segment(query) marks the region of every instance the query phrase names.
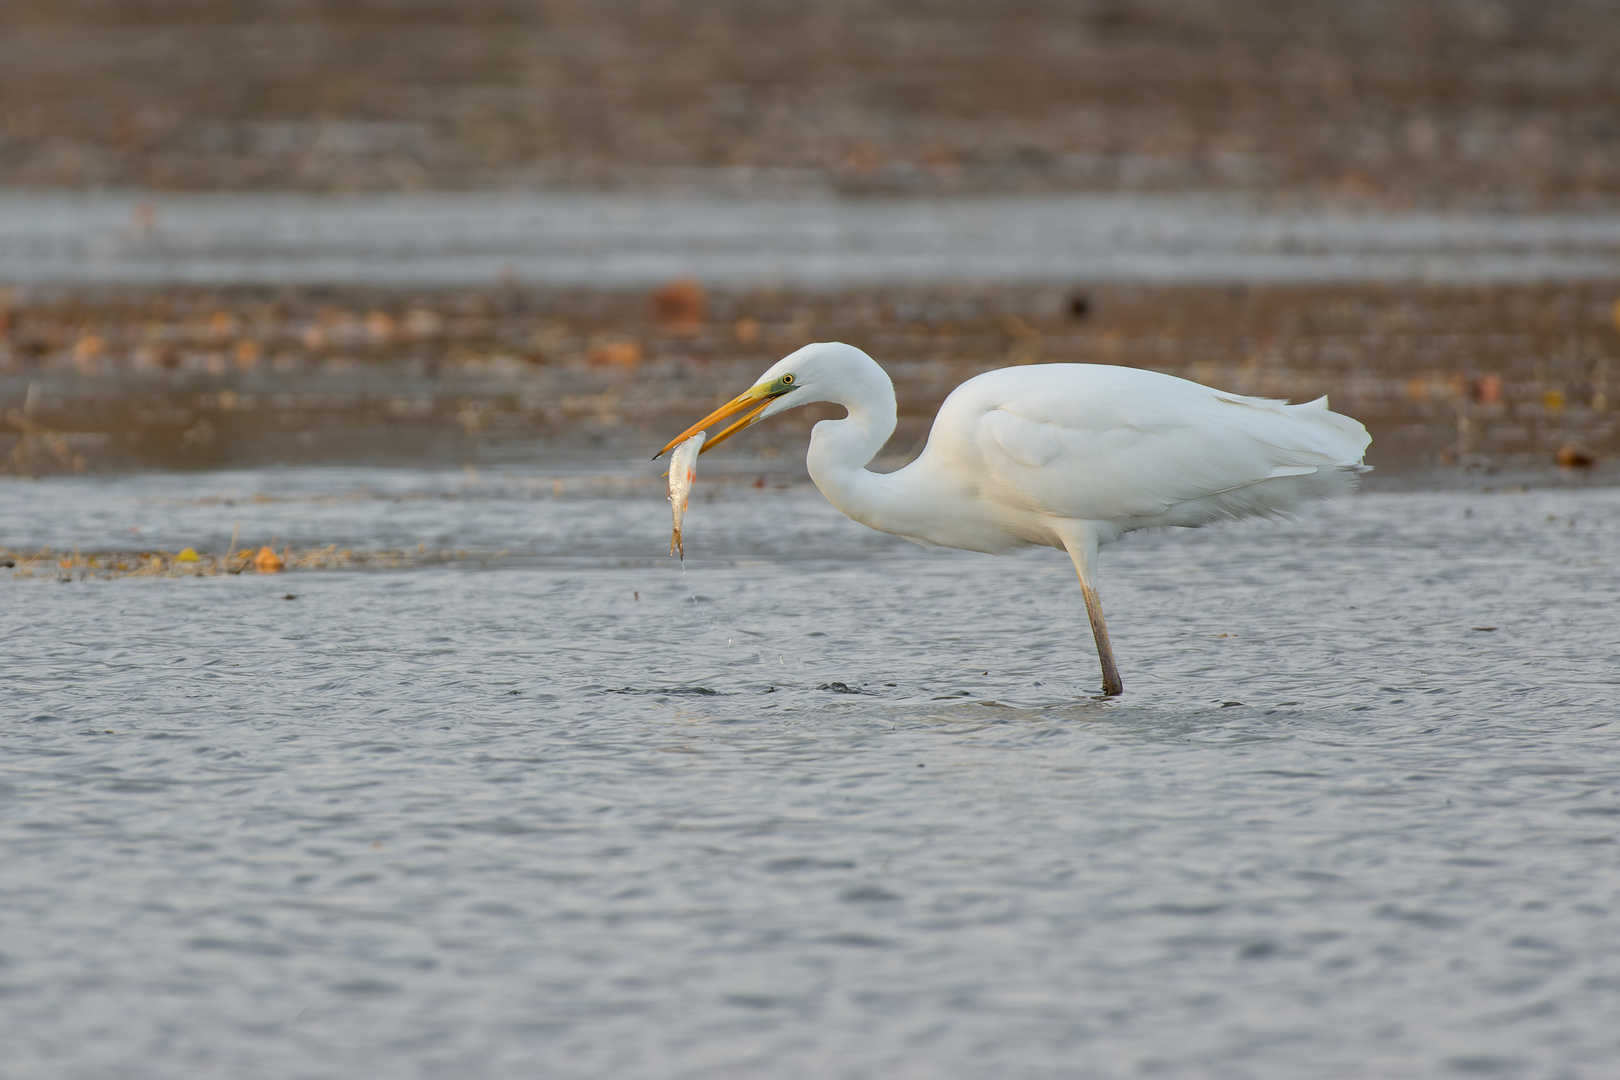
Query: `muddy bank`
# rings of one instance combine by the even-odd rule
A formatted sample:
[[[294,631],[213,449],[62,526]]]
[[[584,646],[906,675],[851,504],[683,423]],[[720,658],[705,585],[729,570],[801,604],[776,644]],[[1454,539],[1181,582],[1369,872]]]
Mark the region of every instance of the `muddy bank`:
[[[726,186],[745,189],[809,188],[858,192],[1239,189],[1325,193],[1388,204],[1576,205],[1620,196],[1620,145],[1613,114],[1620,83],[1620,22],[1604,0],[1517,3],[1498,0],[1248,0],[1213,5],[1192,0],[843,1],[799,6],[727,0],[699,5],[512,0],[441,0],[219,5],[202,0],[13,0],[0,41],[0,187],[124,186],[168,190],[406,191],[506,187]]]
[[[1327,393],[1336,408],[1362,419],[1375,436],[1370,461],[1385,472],[1440,467],[1517,468],[1598,463],[1620,456],[1620,340],[1615,321],[1620,282],[1550,286],[1138,286],[888,289],[822,293],[706,290],[689,280],[655,290],[139,289],[74,292],[11,290],[0,313],[0,472],[14,477],[58,472],[327,462],[569,465],[632,462],[745,385],[775,359],[811,340],[846,340],[871,351],[894,376],[901,405],[900,425],[884,460],[897,465],[917,453],[940,400],[962,380],[992,367],[1039,362],[1118,363],[1161,370],[1236,391],[1303,401]],[[729,454],[753,467],[796,475],[807,427],[831,407],[808,407],[759,428]]]

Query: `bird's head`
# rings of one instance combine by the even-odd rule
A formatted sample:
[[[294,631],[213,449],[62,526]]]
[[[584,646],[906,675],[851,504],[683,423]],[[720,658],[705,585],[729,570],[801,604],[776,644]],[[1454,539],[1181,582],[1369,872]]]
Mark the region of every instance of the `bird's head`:
[[[744,415],[703,443],[699,453],[706,452],[745,428],[776,414],[802,405],[837,399],[832,396],[853,383],[870,378],[872,370],[887,382],[878,365],[860,349],[839,342],[824,342],[807,345],[785,357],[763,373],[753,386],[704,418],[673,439],[654,456],[655,460],[696,433],[740,413]]]

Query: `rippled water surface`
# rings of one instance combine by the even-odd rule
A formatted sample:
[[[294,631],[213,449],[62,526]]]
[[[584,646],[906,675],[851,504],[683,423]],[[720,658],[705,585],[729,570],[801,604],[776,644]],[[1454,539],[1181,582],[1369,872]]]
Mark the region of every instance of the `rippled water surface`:
[[[915,548],[848,523],[809,489],[717,488],[689,514],[686,570],[666,559],[667,509],[655,479],[310,471],[13,482],[0,486],[0,544],[105,550],[247,542],[443,549],[451,561],[407,570],[96,581],[0,578],[5,755],[0,767],[0,1074],[10,1077],[1381,1077],[1614,1075],[1620,1008],[1620,491],[1370,493],[1282,522],[1133,537],[1104,551],[1102,586],[1128,695],[1103,704],[1078,589],[1057,552],[1000,559]]]

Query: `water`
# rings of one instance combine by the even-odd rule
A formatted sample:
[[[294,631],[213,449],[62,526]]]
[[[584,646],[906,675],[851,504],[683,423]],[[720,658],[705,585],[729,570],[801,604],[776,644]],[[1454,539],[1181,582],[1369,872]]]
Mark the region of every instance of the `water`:
[[[468,549],[464,562],[404,571],[0,583],[7,755],[0,771],[0,1072],[9,1077],[1266,1077],[1607,1077],[1620,1050],[1620,861],[1619,490],[1374,493],[1322,507],[1299,520],[1137,536],[1104,551],[1101,583],[1128,696],[1103,704],[1077,586],[1056,552],[1001,559],[913,548],[850,524],[807,489],[700,488],[689,515],[686,570],[666,558],[668,515],[656,478],[314,470],[56,480],[0,485],[0,543],[107,549],[245,540]]]
[[[710,286],[831,288],[881,284],[1109,282],[1507,282],[1608,279],[1620,274],[1620,215],[1609,213],[1397,213],[1267,205],[1252,199],[1211,194],[839,199],[813,196],[736,198],[709,194],[432,194],[335,197],[251,194],[35,193],[0,191],[0,280],[20,284],[286,284],[486,285],[501,281],[576,288],[642,286],[693,273]]]

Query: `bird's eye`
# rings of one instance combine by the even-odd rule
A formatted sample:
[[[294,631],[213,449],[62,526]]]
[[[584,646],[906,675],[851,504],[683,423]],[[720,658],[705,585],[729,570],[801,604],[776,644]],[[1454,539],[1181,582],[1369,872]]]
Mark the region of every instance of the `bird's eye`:
[[[791,385],[794,381],[794,374],[787,374],[782,376],[780,381],[784,385]]]

